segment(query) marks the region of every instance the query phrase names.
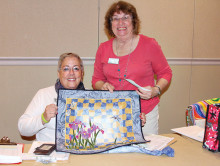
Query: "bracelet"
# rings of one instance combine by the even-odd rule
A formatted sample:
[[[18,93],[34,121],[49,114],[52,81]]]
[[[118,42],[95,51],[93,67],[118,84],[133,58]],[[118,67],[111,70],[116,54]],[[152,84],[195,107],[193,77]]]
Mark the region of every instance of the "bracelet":
[[[157,87],[159,91],[158,94],[159,96],[161,94],[161,90],[159,85],[155,85],[155,87]]]
[[[43,113],[42,113],[41,117],[43,121],[43,122],[48,123],[50,121],[47,121],[44,117]]]

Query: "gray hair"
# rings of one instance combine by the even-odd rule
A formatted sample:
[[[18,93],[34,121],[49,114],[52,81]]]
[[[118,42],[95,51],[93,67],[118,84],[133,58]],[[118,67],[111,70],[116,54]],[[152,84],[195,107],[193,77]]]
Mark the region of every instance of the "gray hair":
[[[61,67],[63,62],[66,57],[74,57],[78,59],[79,60],[82,72],[84,73],[84,67],[82,59],[76,54],[74,53],[65,53],[61,55],[60,56],[58,63],[58,73],[61,69]]]

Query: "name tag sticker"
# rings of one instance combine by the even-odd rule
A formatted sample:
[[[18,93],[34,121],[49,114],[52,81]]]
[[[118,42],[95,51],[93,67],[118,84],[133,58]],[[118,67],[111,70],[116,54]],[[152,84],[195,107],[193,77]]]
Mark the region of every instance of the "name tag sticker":
[[[111,64],[119,64],[119,59],[117,58],[109,58],[108,63]]]

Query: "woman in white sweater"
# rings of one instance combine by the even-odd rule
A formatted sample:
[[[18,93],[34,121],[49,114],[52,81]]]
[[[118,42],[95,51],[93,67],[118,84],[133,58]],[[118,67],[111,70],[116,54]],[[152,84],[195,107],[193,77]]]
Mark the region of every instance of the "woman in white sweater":
[[[36,135],[37,141],[55,141],[55,126],[57,110],[56,102],[58,89],[78,89],[85,90],[84,86],[82,82],[84,73],[84,69],[83,64],[81,59],[78,55],[71,53],[65,53],[60,56],[58,63],[58,78],[55,85],[39,90],[34,97],[27,108],[25,112],[19,119],[18,123],[18,127],[19,131],[22,136],[27,136],[27,137]]]

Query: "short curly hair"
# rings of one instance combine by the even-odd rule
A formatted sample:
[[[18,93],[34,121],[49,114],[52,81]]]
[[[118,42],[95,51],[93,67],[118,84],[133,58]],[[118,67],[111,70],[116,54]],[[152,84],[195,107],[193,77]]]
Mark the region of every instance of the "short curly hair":
[[[112,17],[116,11],[118,13],[122,12],[126,14],[128,14],[132,16],[133,32],[133,33],[137,35],[139,34],[140,26],[140,21],[138,15],[136,11],[136,8],[131,4],[127,2],[123,1],[119,1],[114,3],[113,3],[108,10],[105,16],[105,21],[104,26],[105,24],[105,30],[108,35],[112,37],[115,37],[115,35],[112,30],[112,25],[111,21]]]
[[[74,57],[78,59],[80,63],[80,66],[83,73],[84,71],[84,67],[82,59],[76,54],[74,53],[64,53],[60,55],[58,62],[58,70],[57,68],[58,72],[62,69],[61,68],[62,64],[65,58],[68,57]]]

